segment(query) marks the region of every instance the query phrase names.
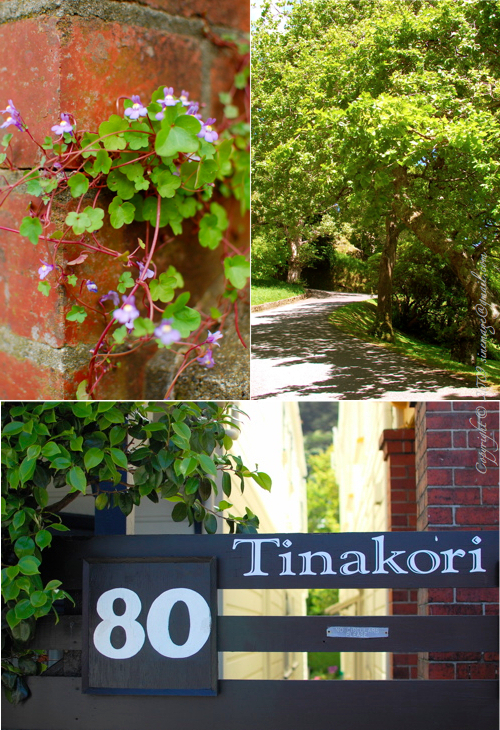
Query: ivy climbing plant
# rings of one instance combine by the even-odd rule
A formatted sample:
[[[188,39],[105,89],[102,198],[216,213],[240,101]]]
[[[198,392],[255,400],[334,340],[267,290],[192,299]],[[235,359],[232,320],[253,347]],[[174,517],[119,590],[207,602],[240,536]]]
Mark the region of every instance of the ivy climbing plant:
[[[11,100],[1,113],[7,115],[0,128],[13,127],[30,138],[40,149],[40,161],[34,168],[0,189],[0,207],[21,184],[36,201],[17,229],[1,228],[16,232],[44,250],[40,259],[38,296],[49,296],[52,289],[62,287],[69,301],[73,303],[65,318],[80,325],[90,315],[103,320],[103,330],[92,350],[87,377],[76,392],[79,399],[91,398],[104,375],[124,356],[153,340],[160,347],[172,348],[184,356],[177,376],[193,362],[210,369],[214,364],[213,351],[227,315],[233,310],[238,334],[246,347],[238,328],[238,302],[247,298],[246,289],[250,263],[231,241],[233,226],[221,199],[235,197],[243,214],[249,207],[248,53],[232,41],[218,41],[240,53],[238,70],[231,90],[220,95],[225,110],[223,122],[215,127],[215,118],[203,119],[199,103],[190,100],[188,91],[175,96],[173,87],[162,86],[154,92],[148,104],[135,94],[117,99],[117,112],[101,123],[96,131],[79,130],[76,117],[65,111],[42,142],[35,139],[21,113]],[[188,306],[190,292],[184,291],[183,273],[171,265],[160,271],[155,254],[182,234],[185,221],[193,221],[200,245],[208,249],[222,248],[221,259],[227,286],[218,306],[205,313]],[[97,266],[106,268],[106,260],[115,260],[122,269],[112,291],[100,292],[94,280],[78,275],[79,267],[92,251]],[[134,250],[121,253],[106,246],[100,237],[108,217],[111,228],[142,224]],[[9,151],[13,133],[3,136],[0,160],[12,173],[17,171]],[[75,201],[61,223],[54,212],[56,203],[65,197]],[[79,255],[66,263],[58,253],[66,243],[80,247]],[[233,98],[238,89],[244,90],[246,110],[241,114]],[[176,377],[164,397],[170,397]]]
[[[68,530],[60,513],[76,498],[94,500],[96,510],[119,508],[126,516],[145,498],[155,503],[165,500],[173,503],[172,520],[202,523],[207,534],[214,534],[223,519],[233,533],[256,533],[260,520],[248,507],[242,517],[232,512],[231,494],[243,490],[245,478],[252,478],[262,489],[271,490],[271,478],[265,473],[247,468],[240,457],[230,452],[233,441],[225,431],[239,428],[233,414],[239,411],[234,406],[211,403],[179,402],[163,404],[103,401],[78,401],[74,402],[48,402],[4,403],[2,409],[2,637],[3,645],[2,682],[7,700],[17,703],[28,697],[29,691],[24,676],[42,673],[46,667],[45,653],[28,648],[38,619],[52,612],[58,621],[57,602],[64,598],[72,600],[60,580],[42,580],[42,563],[54,536]],[[48,489],[51,485],[61,492],[60,498],[51,502]],[[223,497],[216,507],[209,508],[206,503],[212,495]],[[100,488],[103,482],[111,483],[114,487]]]

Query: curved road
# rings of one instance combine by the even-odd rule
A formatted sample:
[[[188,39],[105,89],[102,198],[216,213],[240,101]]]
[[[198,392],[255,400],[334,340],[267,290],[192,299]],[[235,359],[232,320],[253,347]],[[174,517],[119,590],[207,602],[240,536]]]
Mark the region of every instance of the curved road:
[[[330,297],[319,299],[305,299],[291,304],[252,314],[251,399],[275,397],[285,400],[330,400],[353,399],[414,400],[443,400],[499,398],[494,389],[480,390],[466,386],[464,381],[437,369],[433,369],[389,350],[345,335],[329,323],[328,318],[333,310],[348,303],[373,298],[368,295],[332,292]]]

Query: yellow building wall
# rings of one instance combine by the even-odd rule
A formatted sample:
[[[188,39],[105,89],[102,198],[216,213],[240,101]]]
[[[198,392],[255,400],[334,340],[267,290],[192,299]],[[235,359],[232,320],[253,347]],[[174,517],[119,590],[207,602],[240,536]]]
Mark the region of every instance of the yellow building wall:
[[[398,428],[398,409],[386,402],[363,402],[340,402],[338,427],[334,430],[334,450],[332,460],[339,488],[340,532],[382,532],[388,530],[388,499],[387,488],[388,480],[387,465],[379,448],[379,442],[383,429]],[[339,615],[378,616],[388,614],[388,589],[341,589],[339,593]],[[388,675],[387,654],[380,652],[360,653],[342,653],[341,665],[345,679],[386,679]]]

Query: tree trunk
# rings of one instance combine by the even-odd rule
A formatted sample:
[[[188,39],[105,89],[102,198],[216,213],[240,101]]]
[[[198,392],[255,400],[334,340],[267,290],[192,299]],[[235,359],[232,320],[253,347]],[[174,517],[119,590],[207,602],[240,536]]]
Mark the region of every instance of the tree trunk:
[[[394,342],[394,333],[392,323],[392,292],[393,288],[392,279],[396,255],[396,251],[399,234],[401,230],[397,224],[395,215],[388,215],[386,218],[386,236],[379,269],[378,292],[376,324],[372,332],[375,336],[385,341],[390,342]]]
[[[304,242],[301,237],[301,233],[297,231],[290,236],[288,236],[288,243],[290,251],[290,255],[288,265],[287,283],[296,283],[299,281],[302,270],[302,266],[299,255],[301,246]]]
[[[490,294],[487,295],[487,306],[481,307],[481,292],[482,277],[476,273],[476,263],[470,254],[464,249],[457,249],[452,238],[444,235],[432,222],[428,221],[422,212],[412,210],[399,199],[395,204],[395,209],[399,217],[421,242],[434,253],[442,257],[446,255],[452,269],[463,286],[469,304],[470,322],[475,322],[474,328],[477,339],[481,330],[481,322],[478,314],[483,314],[485,325],[489,328],[488,333],[500,344],[500,310],[497,303],[492,300]]]

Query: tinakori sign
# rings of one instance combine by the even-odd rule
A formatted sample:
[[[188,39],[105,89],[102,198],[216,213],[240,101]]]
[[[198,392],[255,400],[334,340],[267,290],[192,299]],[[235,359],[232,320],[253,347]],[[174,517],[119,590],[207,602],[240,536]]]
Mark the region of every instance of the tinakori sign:
[[[451,573],[485,573],[486,569],[482,567],[482,547],[477,547],[483,540],[478,534],[471,538],[474,548],[459,539],[454,541],[463,547],[440,549],[439,537],[434,537],[433,549],[411,546],[406,549],[388,550],[386,544],[385,534],[370,537],[372,545],[360,550],[349,549],[336,554],[325,550],[292,552],[293,541],[287,538],[282,541],[277,537],[242,538],[233,540],[233,549],[246,550],[249,569],[242,574],[246,576],[264,576],[270,573],[263,570],[262,547],[266,545],[287,548],[287,552],[281,552],[278,556],[281,560],[279,576],[341,575],[345,576],[362,575],[387,575],[391,573],[400,575],[412,573],[426,575],[438,572],[442,574]]]

